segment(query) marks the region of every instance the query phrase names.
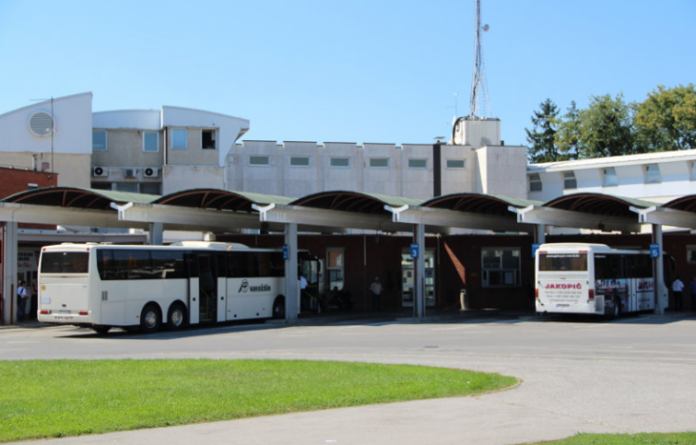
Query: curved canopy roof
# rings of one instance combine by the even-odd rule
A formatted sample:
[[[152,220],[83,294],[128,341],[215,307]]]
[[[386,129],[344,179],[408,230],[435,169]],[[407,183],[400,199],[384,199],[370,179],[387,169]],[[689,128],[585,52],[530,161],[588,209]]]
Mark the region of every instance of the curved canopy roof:
[[[93,189],[86,189],[74,187],[48,187],[28,190],[3,198],[0,202],[65,207],[99,210],[107,210],[114,211],[111,207],[111,202],[122,203],[134,202],[146,204],[154,202],[160,196],[154,195]]]
[[[413,199],[376,194],[365,193],[349,191],[327,191],[310,195],[294,200],[291,204],[295,206],[316,208],[328,210],[333,210],[369,214],[377,214],[390,215],[383,206],[398,206],[409,205],[416,206],[421,205],[423,201]]]
[[[171,205],[192,208],[219,210],[226,210],[238,212],[255,212],[252,207],[253,204],[261,205],[274,204],[288,204],[292,202],[293,198],[255,193],[222,190],[220,189],[203,188],[180,191],[163,196],[152,202],[154,204]]]
[[[523,208],[532,205],[541,205],[541,202],[517,198],[512,198],[503,196],[472,193],[457,193],[434,198],[427,201],[422,204],[423,207],[448,209],[458,211],[515,217],[508,210],[509,206]]]
[[[661,207],[670,209],[679,210],[690,212],[696,212],[696,195],[686,195],[668,202],[662,205]]]
[[[638,199],[595,193],[578,193],[559,197],[545,203],[543,207],[607,216],[631,218],[635,218],[635,213],[630,210],[631,207],[645,209],[650,207],[659,206],[659,204]]]

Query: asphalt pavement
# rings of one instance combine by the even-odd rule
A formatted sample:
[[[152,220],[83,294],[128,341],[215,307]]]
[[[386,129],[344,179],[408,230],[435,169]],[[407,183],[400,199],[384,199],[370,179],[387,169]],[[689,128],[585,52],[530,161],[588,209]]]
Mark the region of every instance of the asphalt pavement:
[[[138,344],[140,358],[157,353],[157,357],[270,358],[359,361],[447,366],[517,376],[522,383],[508,390],[476,396],[426,400],[280,415],[193,425],[37,441],[51,445],[130,444],[294,444],[454,444],[511,445],[564,438],[579,433],[618,433],[696,431],[696,313],[633,317],[606,323],[578,320],[540,319],[529,313],[490,313],[471,314],[441,313],[417,322],[400,314],[381,314],[360,320],[358,314],[305,318],[291,327],[192,331],[176,338],[144,336]],[[46,342],[56,358],[64,356],[86,357],[123,356],[120,350],[107,351],[120,337],[106,339],[61,328],[37,329],[30,325],[0,334],[0,345],[5,337],[17,347],[0,356],[0,360],[30,355],[31,348],[22,349],[22,342]],[[53,343],[62,345],[63,351],[57,351]],[[232,338],[240,346],[229,346]]]

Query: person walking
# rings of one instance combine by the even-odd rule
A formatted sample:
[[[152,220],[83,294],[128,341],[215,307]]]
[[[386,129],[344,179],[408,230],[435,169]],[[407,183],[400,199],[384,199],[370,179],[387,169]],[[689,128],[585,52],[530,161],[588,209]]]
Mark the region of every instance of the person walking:
[[[28,295],[26,289],[26,281],[21,280],[17,289],[17,321],[21,321],[25,319],[26,304],[28,300]]]
[[[370,288],[372,295],[372,307],[373,311],[381,311],[381,296],[383,289],[379,281],[379,277],[375,277],[374,281],[371,285]]]
[[[682,299],[684,284],[678,275],[673,282],[672,286],[674,305],[674,311],[682,311]]]

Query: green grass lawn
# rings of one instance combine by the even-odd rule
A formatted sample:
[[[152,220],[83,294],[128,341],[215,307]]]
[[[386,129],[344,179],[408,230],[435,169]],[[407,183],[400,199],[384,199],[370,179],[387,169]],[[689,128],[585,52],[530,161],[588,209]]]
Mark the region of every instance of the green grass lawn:
[[[498,375],[432,367],[336,362],[261,360],[126,360],[76,361],[61,360],[57,361],[12,361],[0,362],[0,406],[0,442],[28,439],[69,436],[214,421],[275,414],[420,399],[469,395],[508,387],[518,382],[515,378]]]
[[[690,432],[686,433],[647,433],[631,435],[591,434],[580,434],[560,441],[544,442],[538,443],[545,445],[691,445],[696,444],[696,432]]]

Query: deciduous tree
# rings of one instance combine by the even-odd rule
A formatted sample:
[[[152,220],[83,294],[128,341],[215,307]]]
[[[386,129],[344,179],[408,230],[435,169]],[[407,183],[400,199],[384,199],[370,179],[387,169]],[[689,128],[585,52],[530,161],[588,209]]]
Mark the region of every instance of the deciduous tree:
[[[696,90],[693,83],[686,86],[680,86],[668,89],[663,86],[658,86],[657,90],[650,93],[645,101],[636,105],[635,126],[638,141],[650,151],[669,151],[696,148]]]

